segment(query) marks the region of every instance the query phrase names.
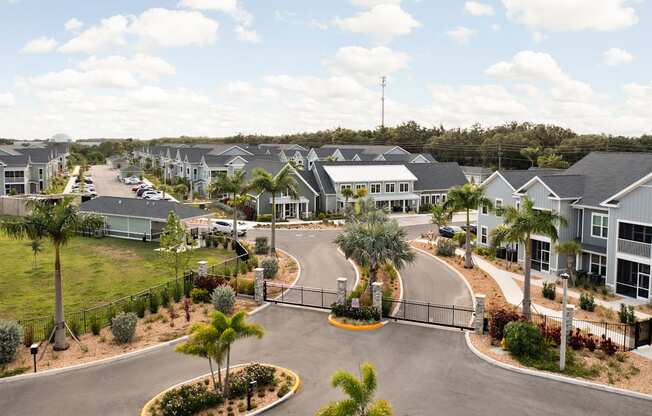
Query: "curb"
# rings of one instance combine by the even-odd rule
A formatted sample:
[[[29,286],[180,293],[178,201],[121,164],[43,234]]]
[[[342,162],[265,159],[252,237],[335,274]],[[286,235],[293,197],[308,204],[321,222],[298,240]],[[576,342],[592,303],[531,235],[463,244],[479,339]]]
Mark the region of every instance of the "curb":
[[[360,274],[357,266],[353,260],[351,259],[347,259],[343,251],[338,247],[336,248],[338,252],[338,253],[344,257],[346,261],[347,260],[353,268],[355,275],[355,281],[352,287],[352,290],[356,288],[360,281]]]
[[[385,326],[389,321],[382,321],[374,324],[362,325],[355,325],[343,323],[338,321],[334,318],[332,314],[329,314],[328,318],[328,322],[333,326],[342,329],[353,331],[370,331],[379,329]]]
[[[264,363],[258,363],[262,365],[276,368],[289,373],[295,377],[295,383],[287,394],[278,400],[262,408],[246,414],[245,416],[252,416],[261,414],[270,409],[286,401],[298,392],[301,382],[300,377],[293,371],[283,367]],[[148,411],[150,406],[159,398],[169,391],[182,386],[210,376],[211,372],[179,383],[162,391],[149,400],[142,408],[140,414],[142,416],[149,416],[150,414]],[[241,364],[230,367],[230,369],[235,369],[246,366],[253,363],[248,363],[246,364]]]
[[[465,334],[466,345],[477,357],[490,364],[513,372],[565,383],[580,386],[591,389],[648,401],[652,402],[652,395],[632,391],[587,381],[581,380],[559,375],[519,367],[509,364],[501,362],[490,357],[478,350],[472,343],[470,339],[470,332]]]

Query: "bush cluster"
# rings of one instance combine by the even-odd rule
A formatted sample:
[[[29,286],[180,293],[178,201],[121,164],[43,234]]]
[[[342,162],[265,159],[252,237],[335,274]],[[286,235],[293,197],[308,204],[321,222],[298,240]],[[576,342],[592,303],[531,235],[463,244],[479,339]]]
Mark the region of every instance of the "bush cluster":
[[[455,245],[452,239],[445,238],[440,238],[437,243],[437,249],[436,254],[440,256],[447,257],[453,257],[455,254]]]
[[[211,296],[211,302],[215,309],[216,310],[228,315],[232,312],[235,304],[235,292],[230,286],[224,285],[216,288],[213,292]]]
[[[493,259],[496,257],[496,249],[493,247],[475,247],[474,252],[481,256]],[[462,244],[464,243],[465,239],[464,237],[464,240]]]
[[[272,215],[270,214],[261,214],[263,215],[258,215],[256,219],[257,222],[271,222],[272,218]]]
[[[595,310],[595,301],[594,296],[590,293],[586,292],[582,292],[580,296],[579,305],[582,310],[593,311]]]
[[[113,335],[115,339],[118,343],[128,343],[134,338],[138,317],[133,313],[126,313],[122,312],[112,319],[111,324],[111,330]]]
[[[498,309],[490,312],[490,322],[489,331],[491,336],[493,340],[501,341],[504,337],[504,330],[505,326],[511,322],[521,320],[521,316],[516,312],[512,310],[504,309]]]
[[[206,303],[210,302],[210,296],[209,292],[205,289],[197,288],[193,288],[190,293],[190,297],[193,303],[197,304],[202,303]]]
[[[160,298],[158,294],[156,293],[151,293],[148,300],[149,300],[148,305],[150,313],[154,314],[158,312],[158,309],[160,305]]]
[[[225,279],[220,277],[210,276],[198,276],[194,279],[194,283],[195,288],[203,289],[207,291],[208,293],[212,293],[216,288],[225,283]]]
[[[546,298],[551,300],[555,300],[556,296],[556,287],[555,283],[551,282],[544,282],[543,284],[542,291],[542,295]]]
[[[265,387],[276,383],[275,368],[255,363],[247,366],[239,373],[234,375],[230,380],[227,394],[229,399],[234,399],[246,396],[250,382],[255,380],[257,388]]]
[[[264,279],[273,279],[276,275],[279,269],[278,260],[275,258],[268,258],[261,261],[261,266],[263,269],[263,275]]]
[[[263,255],[267,254],[269,250],[268,239],[267,237],[256,237],[255,242],[255,253],[259,255]]]
[[[538,358],[546,351],[546,345],[543,337],[537,326],[530,322],[524,321],[512,321],[507,324],[504,329],[504,336],[507,349],[516,357],[525,357]]]
[[[95,314],[90,317],[90,329],[92,334],[96,336],[100,334],[102,326],[102,323],[100,317],[96,314]]]
[[[632,324],[636,323],[636,319],[634,311],[634,307],[632,305],[628,306],[622,303],[621,302],[620,306],[619,317],[621,323],[625,323]]]
[[[163,416],[191,416],[206,409],[217,406],[223,403],[224,399],[218,392],[212,391],[204,384],[192,384],[182,386],[176,389],[166,392],[161,399],[158,405],[159,412]]]
[[[246,295],[253,296],[255,291],[254,285],[254,281],[252,279],[242,278],[234,279],[229,281],[229,284],[233,289],[237,293]]]
[[[331,313],[337,317],[346,318],[361,321],[379,321],[381,317],[377,310],[371,307],[362,306],[359,308],[352,308],[351,306],[338,304],[333,304],[331,307]]]
[[[15,321],[4,321],[0,321],[0,364],[11,362],[14,358],[21,343],[21,339],[23,331],[20,325]]]

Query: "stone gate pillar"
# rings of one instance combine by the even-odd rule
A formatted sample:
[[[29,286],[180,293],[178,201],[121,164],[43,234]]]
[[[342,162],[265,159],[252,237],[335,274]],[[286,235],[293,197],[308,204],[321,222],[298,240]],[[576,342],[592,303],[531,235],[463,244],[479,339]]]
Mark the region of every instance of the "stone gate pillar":
[[[346,297],[347,285],[348,279],[344,277],[341,277],[337,279],[337,304],[341,305],[345,305],[346,303]]]

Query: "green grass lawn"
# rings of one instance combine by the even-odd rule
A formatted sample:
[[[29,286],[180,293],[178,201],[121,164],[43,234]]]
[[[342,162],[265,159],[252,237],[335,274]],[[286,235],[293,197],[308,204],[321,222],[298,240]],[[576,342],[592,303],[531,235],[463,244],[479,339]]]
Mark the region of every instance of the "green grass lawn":
[[[61,256],[65,311],[70,312],[93,306],[135,293],[174,278],[174,272],[166,268],[159,260],[159,254],[155,250],[159,244],[111,238],[98,239],[90,238],[75,238],[62,249]],[[34,317],[48,316],[53,313],[54,285],[53,279],[54,257],[52,246],[44,241],[42,252],[37,255],[37,267],[33,271],[32,266],[33,257],[29,240],[13,240],[0,235],[0,318],[24,319]],[[196,262],[203,259],[213,265],[235,255],[233,252],[213,248],[194,250],[190,264],[190,268],[196,268]]]

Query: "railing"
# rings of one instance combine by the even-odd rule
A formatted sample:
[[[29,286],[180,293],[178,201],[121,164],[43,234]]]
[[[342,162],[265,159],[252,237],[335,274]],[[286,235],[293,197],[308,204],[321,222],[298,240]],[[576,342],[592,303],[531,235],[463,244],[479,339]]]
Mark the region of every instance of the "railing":
[[[450,327],[465,329],[473,329],[472,324],[472,320],[474,316],[474,309],[469,307],[465,307],[450,305],[440,305],[417,301],[383,298],[383,316],[396,320],[401,320]]]
[[[333,304],[337,302],[337,292],[333,290],[329,290],[321,288],[313,288],[301,286],[292,286],[274,283],[265,281],[263,289],[264,291],[264,300],[269,302],[295,305],[312,307],[322,309],[330,309]]]
[[[652,244],[619,238],[618,241],[618,252],[624,253],[636,256],[646,258],[650,258],[652,253]]]

